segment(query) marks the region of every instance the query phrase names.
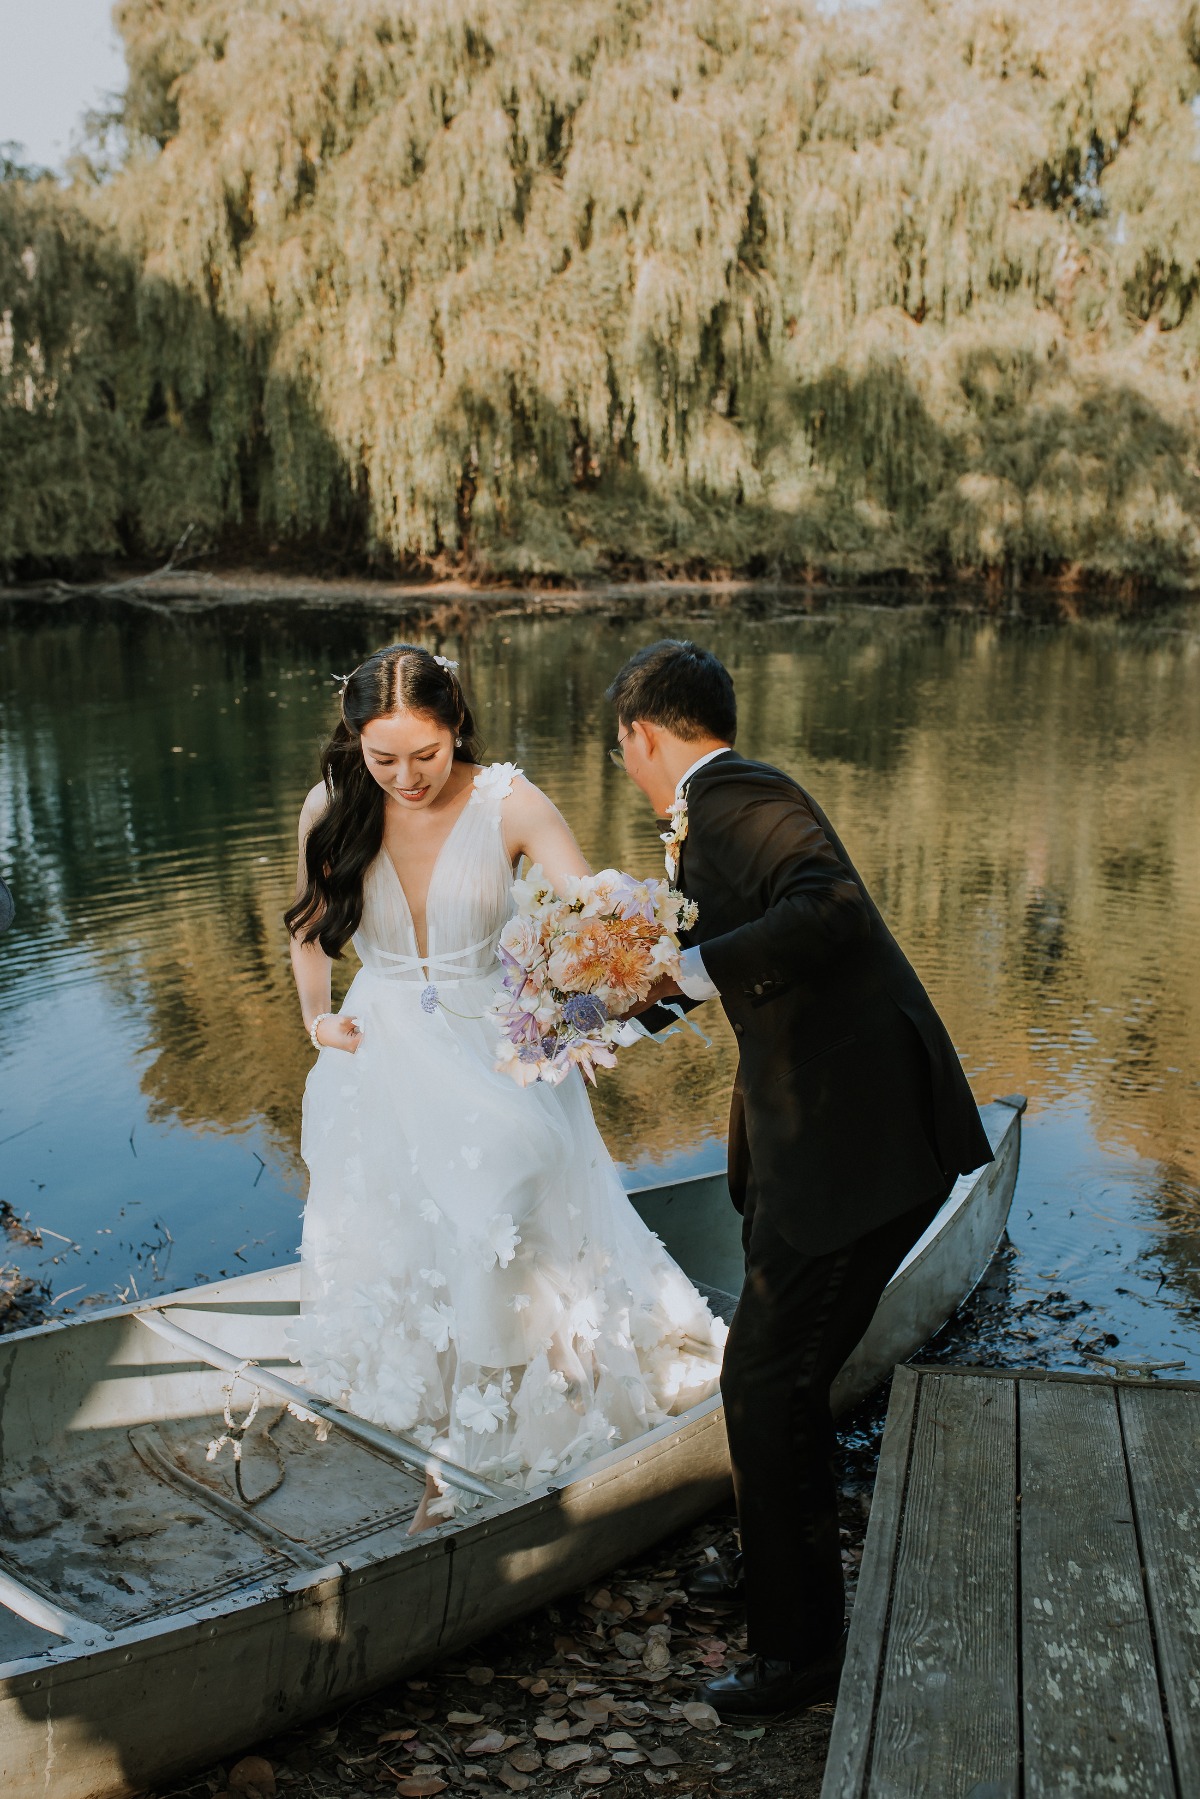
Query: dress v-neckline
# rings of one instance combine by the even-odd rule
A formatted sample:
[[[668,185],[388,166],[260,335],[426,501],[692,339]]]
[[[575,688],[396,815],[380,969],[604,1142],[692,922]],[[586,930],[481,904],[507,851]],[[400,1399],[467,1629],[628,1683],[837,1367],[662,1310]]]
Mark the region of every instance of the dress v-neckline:
[[[424,963],[430,960],[430,899],[447,850],[474,798],[479,777],[477,773],[472,779],[468,797],[462,805],[435,856],[427,884],[425,909],[426,943],[423,954],[417,932],[414,914],[400,873],[386,845],[381,843],[381,854],[392,872],[407,918],[415,956]]]

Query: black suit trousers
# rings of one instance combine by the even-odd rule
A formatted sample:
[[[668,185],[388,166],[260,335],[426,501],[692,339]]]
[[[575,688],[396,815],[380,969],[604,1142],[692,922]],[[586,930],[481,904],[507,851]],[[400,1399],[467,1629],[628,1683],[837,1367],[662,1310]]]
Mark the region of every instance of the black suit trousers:
[[[806,1255],[782,1238],[755,1205],[751,1187],[744,1220],[746,1279],[728,1337],[721,1380],[746,1578],[748,1645],[753,1654],[805,1662],[824,1653],[843,1628],[845,1597],[841,1563],[834,1461],[836,1438],[830,1404],[831,1382],[868,1327],[886,1283],[942,1205],[943,1193],[828,1254]]]

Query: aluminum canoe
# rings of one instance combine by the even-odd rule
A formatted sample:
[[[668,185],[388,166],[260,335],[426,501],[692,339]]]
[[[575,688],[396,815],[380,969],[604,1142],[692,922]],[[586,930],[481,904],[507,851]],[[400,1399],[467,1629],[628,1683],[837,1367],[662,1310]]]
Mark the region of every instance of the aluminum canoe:
[[[284,1334],[299,1305],[299,1267],[295,1264],[0,1338],[0,1793],[49,1799],[115,1799],[211,1762],[440,1658],[635,1556],[726,1498],[730,1476],[719,1396],[578,1469],[566,1483],[523,1495],[502,1491],[415,1539],[405,1534],[424,1481],[412,1451],[387,1432],[342,1414],[324,1442],[284,1410],[288,1387],[303,1378],[287,1357]],[[1017,1173],[1023,1100],[1013,1098],[982,1109],[996,1160],[959,1184],[890,1283],[870,1328],[837,1379],[835,1408],[852,1406],[935,1333],[981,1278],[1004,1231]],[[742,1276],[737,1222],[719,1172],[630,1192],[639,1211],[713,1303],[731,1313]],[[230,1476],[229,1451],[209,1464],[206,1446],[220,1431],[229,1368],[253,1361],[235,1388],[239,1415],[257,1384],[262,1406],[244,1452],[243,1487],[251,1499],[277,1482],[270,1495],[247,1507]]]

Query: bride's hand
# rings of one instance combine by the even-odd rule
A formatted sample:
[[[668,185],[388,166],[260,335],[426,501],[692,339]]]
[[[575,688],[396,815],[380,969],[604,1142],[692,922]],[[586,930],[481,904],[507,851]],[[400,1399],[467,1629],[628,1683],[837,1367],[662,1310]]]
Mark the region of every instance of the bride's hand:
[[[316,1028],[316,1041],[322,1048],[334,1048],[354,1054],[365,1039],[357,1019],[345,1014],[331,1014],[322,1018]]]

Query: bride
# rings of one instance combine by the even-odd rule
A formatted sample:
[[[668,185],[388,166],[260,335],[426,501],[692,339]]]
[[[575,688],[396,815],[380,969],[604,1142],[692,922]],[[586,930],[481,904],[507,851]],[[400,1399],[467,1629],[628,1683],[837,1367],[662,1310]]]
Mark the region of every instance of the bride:
[[[630,1205],[595,1124],[581,1075],[522,1088],[494,1068],[498,1032],[485,1016],[501,985],[495,945],[508,915],[514,868],[522,857],[541,864],[554,884],[590,870],[556,807],[511,764],[476,765],[476,727],[453,663],[403,643],[374,652],[344,682],[339,720],[301,814],[297,899],[286,916],[303,1019],[320,1054],[306,1082],[302,1150],[311,1176],[302,1243],[303,1304],[293,1350],[314,1390],[476,1472],[520,1486],[536,1484],[648,1429],[716,1388],[724,1328]],[[331,961],[350,939],[362,964],[338,1013],[331,1010]],[[452,1513],[454,1496],[430,1478],[412,1530]]]

